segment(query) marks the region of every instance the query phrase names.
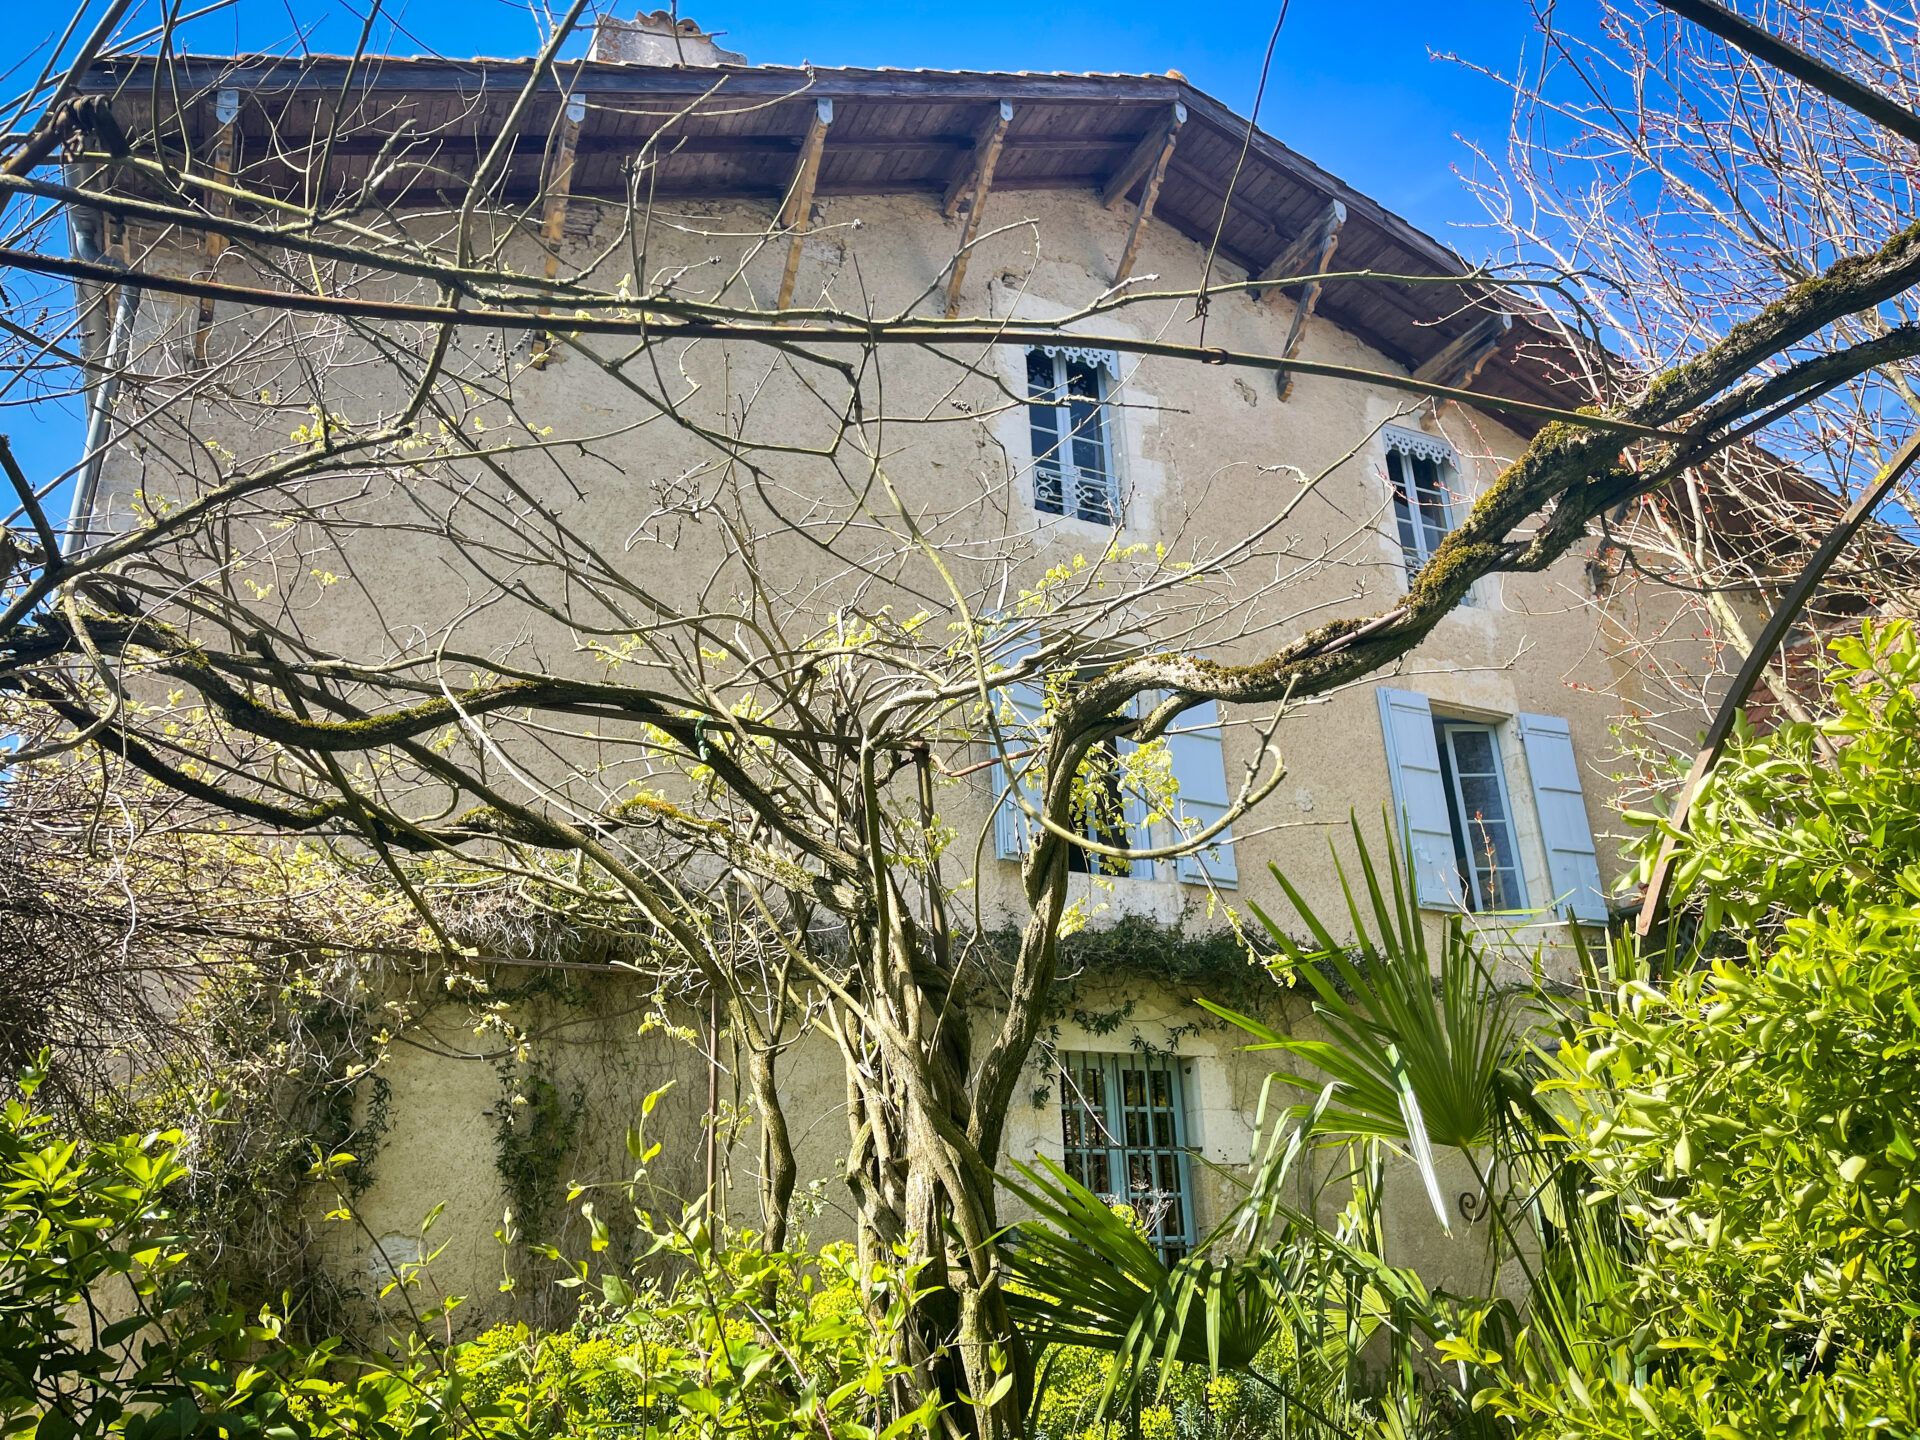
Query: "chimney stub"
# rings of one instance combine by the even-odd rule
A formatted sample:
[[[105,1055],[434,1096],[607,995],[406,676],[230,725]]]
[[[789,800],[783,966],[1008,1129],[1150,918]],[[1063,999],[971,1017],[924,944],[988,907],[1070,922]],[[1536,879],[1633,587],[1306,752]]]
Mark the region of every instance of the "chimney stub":
[[[717,47],[713,36],[688,17],[676,21],[667,9],[638,14],[631,22],[606,15],[597,21],[589,53],[589,60],[664,67],[690,67],[745,66],[745,55]]]

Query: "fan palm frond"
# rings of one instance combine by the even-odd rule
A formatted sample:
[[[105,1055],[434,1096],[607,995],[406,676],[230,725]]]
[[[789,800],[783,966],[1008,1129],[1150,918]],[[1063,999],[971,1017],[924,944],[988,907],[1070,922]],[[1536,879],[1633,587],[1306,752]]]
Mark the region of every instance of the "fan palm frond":
[[[1271,873],[1313,939],[1309,950],[1256,904],[1249,906],[1316,995],[1313,1011],[1327,1038],[1317,1039],[1279,1033],[1261,1021],[1203,999],[1198,1003],[1253,1036],[1249,1050],[1282,1052],[1302,1065],[1279,1072],[1280,1080],[1311,1093],[1330,1083],[1335,1093],[1317,1127],[1325,1135],[1381,1139],[1400,1149],[1414,1162],[1441,1226],[1451,1229],[1434,1158],[1436,1145],[1469,1154],[1494,1144],[1518,1110],[1533,1111],[1532,1086],[1518,1067],[1523,1053],[1521,1005],[1496,985],[1483,962],[1478,941],[1456,913],[1447,915],[1437,953],[1430,949],[1425,925],[1398,859],[1398,845],[1391,845],[1384,882],[1357,824],[1353,825],[1361,886],[1357,895],[1345,863],[1334,862],[1354,939],[1343,944],[1277,866]]]

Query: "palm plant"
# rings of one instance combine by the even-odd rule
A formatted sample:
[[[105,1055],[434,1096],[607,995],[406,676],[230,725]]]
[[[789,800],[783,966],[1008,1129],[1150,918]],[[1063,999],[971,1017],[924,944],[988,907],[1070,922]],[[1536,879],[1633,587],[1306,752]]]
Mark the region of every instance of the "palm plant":
[[[1255,1250],[1227,1255],[1220,1243],[1226,1227],[1205,1238],[1191,1253],[1169,1263],[1113,1205],[1049,1160],[1016,1167],[1022,1180],[1007,1182],[1032,1210],[1034,1218],[1015,1225],[1005,1259],[1014,1279],[1012,1306],[1027,1338],[1036,1348],[1085,1347],[1113,1356],[1095,1411],[1103,1416],[1136,1408],[1143,1396],[1159,1399],[1177,1364],[1246,1375],[1275,1392],[1285,1433],[1320,1436],[1352,1433],[1333,1413],[1343,1409],[1342,1382],[1350,1359],[1371,1334],[1377,1320],[1364,1304],[1354,1308],[1350,1324],[1334,1323],[1342,1308],[1326,1287],[1332,1276],[1310,1220],[1268,1207],[1268,1219],[1282,1227]],[[1301,1152],[1298,1128],[1288,1129],[1276,1168],[1281,1174]],[[1284,1350],[1284,1375],[1260,1361]],[[1035,1394],[1045,1388],[1045,1365]]]
[[[1201,998],[1197,1003],[1255,1037],[1248,1050],[1282,1053],[1314,1070],[1282,1069],[1273,1078],[1309,1093],[1328,1085],[1334,1097],[1316,1119],[1315,1135],[1380,1140],[1403,1154],[1416,1166],[1440,1226],[1452,1228],[1435,1162],[1435,1146],[1453,1149],[1467,1160],[1484,1192],[1488,1179],[1483,1157],[1504,1142],[1520,1141],[1547,1119],[1533,1098],[1533,1082],[1523,1068],[1525,1007],[1514,992],[1499,989],[1483,961],[1479,941],[1456,912],[1445,915],[1436,953],[1391,842],[1385,884],[1356,822],[1353,826],[1362,890],[1357,896],[1344,863],[1334,863],[1354,940],[1343,944],[1277,867],[1271,873],[1315,943],[1309,951],[1257,904],[1249,905],[1281,951],[1315,993],[1313,1013],[1329,1038],[1314,1039],[1278,1033],[1262,1022]]]
[[[1459,1306],[1386,1258],[1380,1211],[1388,1153],[1411,1161],[1441,1226],[1451,1229],[1435,1152],[1449,1148],[1465,1158],[1483,1192],[1495,1259],[1538,1257],[1548,1215],[1582,1225],[1547,1143],[1555,1123],[1535,1098],[1527,1060],[1531,1002],[1496,985],[1461,917],[1448,916],[1433,947],[1393,846],[1383,874],[1355,825],[1359,883],[1335,860],[1352,942],[1342,943],[1283,874],[1273,875],[1312,940],[1305,946],[1256,904],[1253,911],[1314,994],[1313,1013],[1324,1039],[1280,1033],[1257,1019],[1203,1000],[1199,1003],[1251,1036],[1250,1049],[1288,1057],[1263,1094],[1256,1149],[1240,1203],[1189,1255],[1169,1264],[1098,1196],[1047,1161],[1025,1168],[1011,1185],[1035,1213],[1012,1229],[1007,1260],[1021,1290],[1017,1311],[1037,1345],[1087,1345],[1112,1354],[1103,1407],[1122,1407],[1176,1363],[1246,1373],[1284,1392],[1299,1411],[1302,1434],[1409,1434],[1425,1425],[1437,1354],[1460,1360],[1460,1387],[1440,1397],[1455,1414],[1452,1430],[1493,1423],[1465,1413],[1467,1369],[1481,1337],[1526,1343],[1516,1308],[1495,1298]],[[1329,1146],[1347,1147],[1350,1200],[1331,1222],[1290,1199],[1308,1154]],[[1385,1359],[1397,1383],[1371,1398],[1362,1353]],[[1580,1291],[1580,1271],[1556,1262],[1547,1289]],[[1269,1374],[1257,1362],[1284,1356],[1286,1374]]]

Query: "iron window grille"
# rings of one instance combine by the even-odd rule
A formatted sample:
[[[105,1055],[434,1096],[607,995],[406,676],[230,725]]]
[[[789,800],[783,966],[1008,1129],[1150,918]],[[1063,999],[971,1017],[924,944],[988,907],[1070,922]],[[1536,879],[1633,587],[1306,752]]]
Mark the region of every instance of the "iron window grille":
[[[1107,1054],[1078,1052],[1061,1054],[1061,1082],[1064,1167],[1068,1174],[1109,1203],[1131,1205],[1150,1240],[1169,1263],[1187,1253],[1194,1242],[1191,1174],[1183,1067],[1176,1057],[1143,1053]]]

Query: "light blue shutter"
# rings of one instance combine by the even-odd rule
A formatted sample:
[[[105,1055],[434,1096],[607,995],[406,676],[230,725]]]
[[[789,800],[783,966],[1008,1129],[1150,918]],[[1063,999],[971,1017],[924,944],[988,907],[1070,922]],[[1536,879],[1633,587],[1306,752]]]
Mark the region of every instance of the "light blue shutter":
[[[1044,687],[1036,680],[1003,684],[989,689],[1006,755],[996,760],[992,772],[995,797],[999,797],[995,815],[996,854],[1002,859],[1019,860],[1029,849],[1031,823],[1009,786],[1017,781],[1028,806],[1037,811],[1041,798],[1041,755],[1027,753],[1042,743],[1046,734],[1040,727],[1045,705]],[[1029,634],[1007,648],[997,663],[1005,669],[1022,663],[1036,649],[1036,639]]]
[[[1463,909],[1447,799],[1429,701],[1421,694],[1382,687],[1377,692],[1391,781],[1393,806],[1404,831],[1411,854],[1417,902],[1426,908]]]
[[[1608,908],[1601,880],[1594,837],[1585,806],[1578,766],[1567,721],[1558,717],[1522,713],[1517,721],[1535,798],[1535,804],[1548,859],[1549,876],[1556,910],[1584,923],[1606,924]]]
[[[1206,699],[1185,710],[1171,725],[1168,736],[1172,775],[1179,788],[1173,812],[1184,834],[1193,834],[1216,822],[1228,811],[1230,798],[1225,771],[1223,742],[1216,702]],[[1205,883],[1210,876],[1214,883],[1231,888],[1238,884],[1230,826],[1199,852],[1179,857],[1175,865],[1179,880],[1189,883]]]

